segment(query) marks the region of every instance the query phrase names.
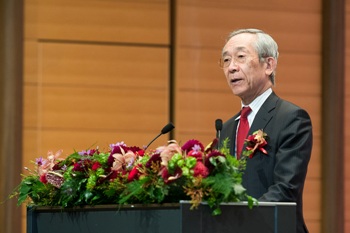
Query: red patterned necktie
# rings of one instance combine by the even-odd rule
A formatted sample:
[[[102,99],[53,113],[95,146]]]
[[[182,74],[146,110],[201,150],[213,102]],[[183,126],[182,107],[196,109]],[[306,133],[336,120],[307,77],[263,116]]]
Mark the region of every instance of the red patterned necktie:
[[[241,153],[243,149],[245,138],[246,138],[250,127],[249,128],[249,123],[247,117],[251,111],[251,109],[248,105],[248,107],[243,107],[241,111],[241,113],[238,131],[237,134],[237,143],[236,147],[237,159],[240,159]]]

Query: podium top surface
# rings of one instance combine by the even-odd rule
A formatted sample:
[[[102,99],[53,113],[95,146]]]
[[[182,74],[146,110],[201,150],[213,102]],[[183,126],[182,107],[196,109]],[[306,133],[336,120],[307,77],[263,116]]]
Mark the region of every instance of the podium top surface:
[[[258,202],[258,206],[296,206],[296,203],[294,202]],[[231,202],[227,203],[222,203],[219,205],[224,205],[241,206],[246,206],[249,204],[246,202]],[[180,201],[180,204],[190,204],[190,201]],[[204,203],[203,201],[202,205],[206,205],[205,201]]]

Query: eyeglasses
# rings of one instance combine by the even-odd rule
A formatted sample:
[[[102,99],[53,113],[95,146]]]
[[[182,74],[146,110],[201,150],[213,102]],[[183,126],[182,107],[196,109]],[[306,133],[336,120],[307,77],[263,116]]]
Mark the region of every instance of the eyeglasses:
[[[244,55],[239,55],[232,57],[233,56],[228,56],[222,57],[219,61],[219,66],[222,68],[226,68],[230,65],[232,61],[236,64],[242,64],[246,63],[248,56]]]
[[[229,67],[232,61],[237,65],[241,65],[246,63],[248,60],[252,60],[258,57],[253,57],[245,55],[237,55],[235,56],[226,56],[222,57],[219,61],[219,65],[221,68],[225,68]]]

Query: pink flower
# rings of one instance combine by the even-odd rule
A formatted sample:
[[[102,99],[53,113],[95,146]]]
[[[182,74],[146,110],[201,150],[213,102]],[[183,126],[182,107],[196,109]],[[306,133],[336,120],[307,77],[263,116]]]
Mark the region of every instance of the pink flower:
[[[187,153],[192,150],[200,151],[204,151],[204,147],[202,143],[197,140],[194,139],[187,141],[182,147],[181,149],[187,152],[185,153]]]
[[[119,142],[115,144],[111,144],[110,146],[111,150],[110,156],[109,156],[107,164],[110,166],[112,166],[115,159],[113,156],[114,154],[118,154],[125,153],[125,151],[128,151],[128,148],[124,142]]]
[[[53,169],[56,165],[58,161],[58,157],[61,155],[62,151],[61,149],[54,154],[52,151],[48,151],[47,158],[48,159],[43,159],[42,157],[38,159],[36,159],[37,169],[38,175],[40,176],[47,173],[48,171],[52,171]]]
[[[97,154],[99,154],[98,148],[97,150],[93,149],[89,149],[91,150],[84,150],[80,152],[78,152],[79,155],[84,156],[92,156],[96,153]]]
[[[172,157],[175,154],[182,154],[182,152],[181,148],[175,140],[174,140],[167,142],[170,143],[166,146],[161,147],[157,148],[157,151],[161,151],[160,154],[160,156],[162,160],[161,165],[166,166],[164,167],[168,166],[168,162]]]
[[[117,153],[112,155],[114,159],[113,165],[112,165],[111,169],[115,171],[121,171],[126,169],[133,165],[136,159],[136,156],[134,152],[130,151],[129,150],[126,154],[123,149],[121,152],[122,153]]]
[[[59,156],[62,154],[63,150],[58,150],[55,154],[51,151],[48,151],[48,155],[47,160],[48,160],[50,169],[52,169],[52,167],[54,167],[57,161]]]

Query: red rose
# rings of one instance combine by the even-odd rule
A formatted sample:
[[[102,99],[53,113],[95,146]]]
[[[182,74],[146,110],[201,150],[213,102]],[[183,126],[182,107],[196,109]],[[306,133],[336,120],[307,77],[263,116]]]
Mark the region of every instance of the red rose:
[[[73,167],[73,171],[83,171],[83,167],[82,163],[78,162],[79,163],[74,163]]]
[[[142,157],[143,155],[144,157],[145,151],[144,150],[141,150],[137,151],[137,154]]]
[[[45,184],[47,183],[46,174],[44,174],[40,176],[40,181]]]
[[[202,176],[204,178],[208,176],[209,174],[209,169],[201,162],[197,162],[194,168],[194,175],[195,177],[200,176]]]
[[[138,178],[139,176],[139,170],[137,168],[139,167],[135,166],[130,172],[128,176],[128,180],[129,182],[134,180]]]
[[[190,152],[189,150],[188,156],[189,156],[193,157],[197,159],[197,161],[202,161],[203,159],[203,153],[200,151],[191,150]]]
[[[96,171],[97,169],[101,167],[101,164],[99,162],[95,162],[92,166],[92,170]]]

